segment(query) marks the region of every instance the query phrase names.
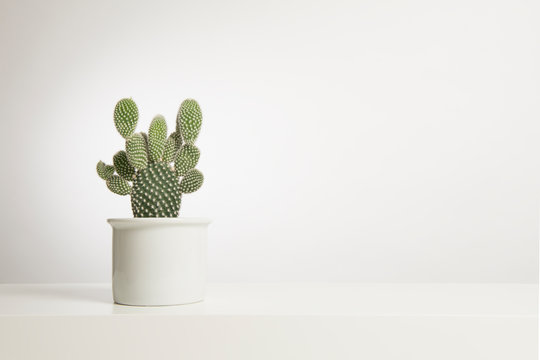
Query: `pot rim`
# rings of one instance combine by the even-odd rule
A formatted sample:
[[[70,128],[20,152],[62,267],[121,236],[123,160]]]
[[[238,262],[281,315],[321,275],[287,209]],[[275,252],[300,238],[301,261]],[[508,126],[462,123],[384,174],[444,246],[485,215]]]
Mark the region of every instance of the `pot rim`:
[[[133,225],[157,225],[161,224],[176,225],[207,225],[211,223],[211,219],[207,218],[192,217],[182,217],[178,218],[110,218],[106,221],[113,226],[118,225],[122,225],[126,226]]]

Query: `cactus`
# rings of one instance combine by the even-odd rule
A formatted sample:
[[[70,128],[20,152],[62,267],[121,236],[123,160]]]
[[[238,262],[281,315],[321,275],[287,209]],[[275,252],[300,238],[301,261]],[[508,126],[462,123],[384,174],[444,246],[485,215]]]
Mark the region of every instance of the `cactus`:
[[[195,169],[190,169],[180,183],[180,191],[184,193],[191,193],[196,191],[202,186],[203,180],[203,175],[199,170]]]
[[[196,166],[200,156],[200,152],[198,148],[193,145],[185,144],[180,149],[177,153],[175,161],[175,169],[177,176],[182,176],[186,175],[188,171],[192,169]]]
[[[163,161],[168,163],[172,162],[175,157],[176,151],[177,151],[175,143],[175,140],[172,134],[167,138],[165,145],[162,159]]]
[[[202,121],[202,115],[201,110],[197,102],[191,99],[188,99],[183,101],[180,107],[177,117],[177,124],[176,133],[181,135],[181,137],[185,143],[190,144],[194,144],[196,140],[200,130]]]
[[[108,165],[107,165],[101,161],[99,161],[96,168],[97,168],[97,172],[100,177],[104,180],[108,180],[111,176],[113,176],[115,170],[114,166]]]
[[[114,122],[116,127],[118,131],[122,137],[127,138],[132,135],[136,127],[138,119],[138,109],[134,101],[131,99],[124,98],[119,101],[116,105],[114,112]]]
[[[157,115],[153,120],[150,126],[148,134],[148,144],[149,158],[151,162],[158,162],[162,158],[167,137],[167,125],[165,120],[163,116]]]
[[[136,133],[126,140],[126,147],[127,157],[129,162],[135,169],[140,170],[144,169],[148,164],[148,153],[145,139],[142,133]]]
[[[118,175],[112,175],[107,181],[107,186],[112,192],[117,194],[120,195],[128,195],[131,191],[131,187],[129,183],[124,179]]]
[[[134,101],[126,98],[119,101],[116,105],[114,112],[114,123],[117,130],[125,140],[125,150],[118,151],[113,157],[113,165],[108,165],[99,160],[96,168],[98,175],[105,181],[109,190],[116,194],[124,196],[131,195],[131,205],[134,217],[178,217],[183,193],[191,193],[197,190],[202,186],[204,179],[203,174],[195,168],[200,158],[200,151],[194,144],[199,134],[203,116],[196,100],[188,99],[182,102],[177,115],[176,130],[167,137],[167,125],[164,117],[160,115],[155,116],[151,123],[147,134],[143,132],[135,133],[135,129],[138,121],[138,109]]]
[[[122,150],[118,152],[113,156],[113,161],[114,169],[117,173],[119,175],[123,178],[128,181],[132,181],[135,176],[136,171],[129,161],[127,155],[125,151]]]

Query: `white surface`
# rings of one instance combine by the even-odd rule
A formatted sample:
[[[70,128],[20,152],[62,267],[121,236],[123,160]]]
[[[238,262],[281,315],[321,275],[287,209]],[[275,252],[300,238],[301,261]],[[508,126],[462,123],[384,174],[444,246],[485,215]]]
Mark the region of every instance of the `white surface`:
[[[111,120],[116,100],[131,95],[140,106],[140,131],[147,129],[154,114],[163,113],[171,129],[178,106],[185,97],[198,98],[205,116],[198,144],[201,150],[200,170],[206,175],[204,187],[182,199],[182,216],[206,216],[214,219],[209,238],[209,277],[211,281],[353,281],[537,282],[540,175],[540,93],[539,2],[527,0],[471,0],[439,1],[341,0],[211,1],[4,0],[0,2],[0,122],[7,132],[0,143],[3,156],[0,183],[0,282],[102,282],[110,280],[110,229],[104,219],[130,216],[129,199],[112,195],[94,172],[99,159],[109,162],[123,144]]]
[[[359,316],[496,316],[528,317],[537,315],[537,286],[526,284],[319,284],[315,283],[267,284],[229,284],[209,284],[207,298],[204,302],[182,306],[154,307],[136,307],[113,304],[110,284],[45,284],[41,285],[9,284],[0,285],[0,316],[9,315],[72,315],[77,316],[123,314],[155,314],[212,316],[217,315],[253,315],[264,316],[287,315],[336,315]]]
[[[163,219],[147,218],[108,219],[113,229],[113,272],[112,283],[115,302],[127,305],[174,305],[191,303],[203,300],[205,291],[207,272],[207,238],[209,219],[187,218],[167,218]]]
[[[537,360],[537,286],[512,284],[256,284],[214,284],[209,287],[206,302],[187,305],[155,308],[112,305],[110,285],[0,285],[0,359],[109,359],[118,358],[141,359],[262,359],[370,359],[453,360],[504,359]]]

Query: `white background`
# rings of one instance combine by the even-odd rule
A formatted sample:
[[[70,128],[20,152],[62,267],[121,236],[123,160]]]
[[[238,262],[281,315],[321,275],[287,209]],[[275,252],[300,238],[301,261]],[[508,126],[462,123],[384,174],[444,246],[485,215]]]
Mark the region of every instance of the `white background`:
[[[202,190],[183,198],[182,216],[212,217],[209,254],[210,281],[348,281],[537,282],[538,220],[540,177],[540,32],[538,2],[530,0],[370,1],[156,1],[0,1],[0,119],[2,123],[0,197],[0,282],[49,282],[110,281],[111,233],[106,217],[131,217],[129,200],[110,193],[94,171],[98,159],[111,163],[112,155],[124,146],[111,121],[114,105],[121,97],[133,97],[140,109],[139,131],[145,131],[155,113],[163,113],[172,129],[178,105],[186,97],[196,98],[205,114],[198,147],[203,151],[199,167],[207,178]]]

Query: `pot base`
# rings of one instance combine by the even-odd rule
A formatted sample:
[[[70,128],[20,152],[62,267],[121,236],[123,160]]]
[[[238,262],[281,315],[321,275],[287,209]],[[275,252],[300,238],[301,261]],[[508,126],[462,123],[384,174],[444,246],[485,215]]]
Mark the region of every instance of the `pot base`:
[[[114,304],[117,305],[135,307],[161,307],[178,306],[194,304],[199,303],[204,301],[204,299],[203,299],[191,302],[187,302],[175,304],[154,304],[150,305],[146,304],[143,305],[139,304],[132,304],[122,303],[114,301]]]

